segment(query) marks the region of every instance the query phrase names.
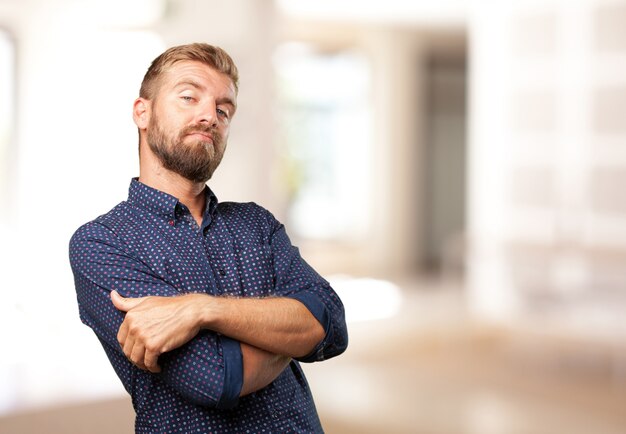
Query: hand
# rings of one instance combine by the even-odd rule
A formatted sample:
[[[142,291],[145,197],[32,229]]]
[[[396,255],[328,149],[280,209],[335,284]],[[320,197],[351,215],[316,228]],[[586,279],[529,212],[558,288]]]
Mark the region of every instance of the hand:
[[[155,373],[160,372],[160,367],[157,362],[159,355],[177,348],[189,341],[199,332],[198,297],[207,297],[200,294],[191,294],[173,297],[165,297],[153,296],[137,298],[124,298],[115,291],[111,291],[111,299],[115,307],[126,314],[125,318],[118,332],[117,338],[127,358],[139,368]]]

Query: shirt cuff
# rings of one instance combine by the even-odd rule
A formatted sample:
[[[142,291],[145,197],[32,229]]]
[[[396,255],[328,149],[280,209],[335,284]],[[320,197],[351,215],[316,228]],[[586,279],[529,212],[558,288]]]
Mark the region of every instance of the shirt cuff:
[[[301,358],[297,358],[298,361],[305,362],[323,361],[323,350],[326,345],[332,338],[331,317],[328,310],[324,304],[316,295],[304,291],[287,295],[286,297],[298,300],[307,308],[323,327],[325,332],[325,337],[316,347],[311,353]]]
[[[220,338],[222,347],[222,351],[224,363],[224,384],[222,394],[216,406],[221,409],[229,409],[235,407],[238,403],[239,396],[243,385],[243,365],[241,349],[239,342],[222,335]]]

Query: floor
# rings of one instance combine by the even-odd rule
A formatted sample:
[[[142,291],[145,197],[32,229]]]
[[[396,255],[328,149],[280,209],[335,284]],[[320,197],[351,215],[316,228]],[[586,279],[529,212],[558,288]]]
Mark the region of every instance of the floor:
[[[305,367],[326,432],[341,434],[392,434],[415,433],[450,434],[616,434],[626,432],[626,381],[622,361],[609,346],[590,341],[588,345],[574,337],[536,332],[532,326],[498,328],[471,320],[464,310],[462,293],[458,288],[412,289],[405,286],[399,311],[391,318],[355,322],[350,325],[350,347],[342,357]],[[67,434],[132,433],[133,419],[129,398],[120,398],[35,410],[0,417],[0,433],[60,433]]]

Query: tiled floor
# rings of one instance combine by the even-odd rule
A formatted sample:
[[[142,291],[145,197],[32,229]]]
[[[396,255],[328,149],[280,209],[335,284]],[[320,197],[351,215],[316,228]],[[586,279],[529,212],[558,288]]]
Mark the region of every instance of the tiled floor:
[[[322,363],[305,366],[326,431],[338,434],[389,434],[412,433],[453,434],[616,434],[626,432],[626,382],[604,346],[581,346],[580,342],[532,334],[526,326],[515,329],[497,329],[469,320],[464,311],[461,293],[455,288],[428,290],[421,289],[404,291],[401,312],[393,318],[353,323],[350,327],[351,342],[349,350],[341,357]],[[19,414],[0,418],[0,433],[59,433],[68,434],[131,433],[133,417],[128,398],[113,400]]]

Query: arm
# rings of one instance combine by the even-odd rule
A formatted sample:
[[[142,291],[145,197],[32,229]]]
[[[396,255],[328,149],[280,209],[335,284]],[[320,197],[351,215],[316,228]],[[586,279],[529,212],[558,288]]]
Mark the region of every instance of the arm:
[[[342,353],[346,350],[348,343],[348,335],[343,304],[328,282],[324,279],[301,257],[297,248],[292,245],[283,225],[276,221],[270,213],[265,211],[271,231],[270,244],[273,256],[274,272],[276,279],[276,296],[290,298],[298,301],[303,304],[319,323],[324,331],[323,337],[307,355],[296,359],[302,362],[312,362],[326,360]]]
[[[276,355],[241,342],[241,349],[243,357],[243,384],[240,396],[244,396],[248,394],[264,388],[276,379],[289,364],[291,361],[291,357]]]
[[[132,393],[135,386],[133,371],[138,369],[128,362],[117,340],[117,334],[125,315],[112,304],[110,294],[114,288],[125,296],[139,297],[157,294],[168,297],[179,295],[178,291],[155,275],[148,267],[125,251],[123,243],[108,229],[97,223],[91,223],[78,230],[70,242],[70,259],[74,276],[81,320],[95,332],[111,359],[117,361],[114,367],[127,390]],[[188,400],[203,406],[229,407],[235,404],[242,388],[242,355],[239,343],[228,338],[206,330],[202,330],[184,345],[162,357],[162,371],[158,377]]]
[[[302,302],[291,298],[246,298],[206,297],[203,301],[201,309],[201,327],[215,331],[269,352],[295,358],[300,358],[310,354],[325,336],[324,328]]]
[[[292,245],[283,226],[266,210],[253,203],[238,206],[237,213],[259,223],[247,237],[247,251],[251,252],[249,257],[239,257],[242,263],[251,264],[253,268],[242,267],[241,276],[242,283],[259,281],[269,289],[264,298],[222,298],[214,302],[211,309],[205,309],[202,326],[277,354],[288,355],[300,361],[309,362],[325,360],[340,354],[347,348],[348,337],[343,304],[329,284],[302,259],[297,248]],[[249,289],[253,291],[259,287],[251,283]]]
[[[111,298],[113,305],[122,312],[126,312],[126,316],[119,329],[117,338],[127,358],[137,367],[157,373],[162,371],[158,363],[158,357],[185,344],[199,333],[201,323],[198,319],[204,310],[210,310],[211,301],[220,300],[204,294],[191,294],[175,297],[159,297],[125,298],[115,291],[111,291]],[[248,344],[240,343],[243,362],[243,382],[240,397],[259,390],[275,380],[291,361],[291,357],[272,353]]]
[[[310,353],[324,337],[324,331],[321,325],[304,305],[298,301],[290,298],[241,299],[211,296],[204,294],[189,294],[176,297],[160,297],[126,298],[113,291],[110,298],[117,309],[127,314],[119,329],[117,339],[126,355],[137,367],[155,372],[161,372],[157,362],[160,355],[179,347],[195,336],[200,329],[209,329],[273,354],[289,357],[302,357]]]
[[[292,357],[304,361],[324,360],[343,352],[347,345],[347,331],[345,323],[343,305],[334,291],[300,256],[296,248],[292,246],[282,226],[267,213],[271,231],[270,245],[276,279],[274,297],[260,298],[239,298],[215,297],[204,294],[193,294],[175,298],[151,297],[140,302],[127,300],[122,304],[114,298],[117,308],[128,313],[117,338],[124,348],[125,353],[136,365],[152,370],[158,370],[156,363],[159,355],[170,350],[199,329],[208,329],[274,354]]]

